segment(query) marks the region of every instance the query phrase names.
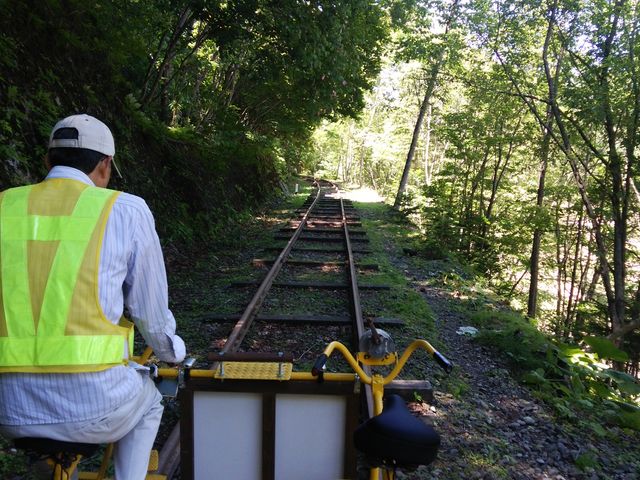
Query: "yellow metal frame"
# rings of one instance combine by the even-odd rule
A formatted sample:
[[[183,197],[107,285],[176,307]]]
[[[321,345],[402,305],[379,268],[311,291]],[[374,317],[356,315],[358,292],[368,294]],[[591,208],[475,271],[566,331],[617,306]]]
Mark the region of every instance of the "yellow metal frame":
[[[374,359],[360,352],[354,357],[346,346],[339,342],[333,341],[325,348],[324,353],[328,359],[337,350],[343,356],[355,373],[324,373],[322,378],[326,381],[355,381],[357,377],[365,384],[371,385],[374,402],[374,415],[379,415],[383,410],[384,387],[392,382],[399,374],[413,353],[417,350],[421,349],[432,355],[437,352],[433,346],[425,340],[419,339],[413,341],[405,350],[399,358],[397,352],[388,355],[383,359]],[[385,376],[378,374],[368,375],[360,364],[370,366],[390,365],[395,363],[394,368]],[[192,378],[203,378],[220,379],[218,370],[190,370],[188,375]],[[387,469],[371,468],[370,480],[379,480],[381,473],[384,480],[392,480],[395,476],[393,472]],[[308,372],[291,372],[288,380],[309,381],[317,380],[317,377]],[[173,378],[179,376],[179,371],[175,369],[158,369],[158,377]],[[231,361],[224,364],[230,367]],[[250,362],[233,362],[237,363],[252,363]],[[279,379],[269,378],[275,380]]]
[[[114,444],[107,444],[103,454],[99,469],[95,472],[88,472],[82,471],[78,473],[78,480],[105,480],[107,477],[107,471],[113,452]],[[77,455],[71,466],[65,469],[60,465],[55,463],[55,459],[50,458],[46,460],[51,469],[53,480],[69,480],[78,468],[79,463],[82,459],[82,455]],[[143,353],[139,356],[132,356],[131,360],[141,364],[147,363],[153,353],[152,347],[146,347]],[[149,471],[157,470],[158,466],[158,451],[152,450],[149,463]],[[166,480],[166,476],[152,473],[148,473],[145,480]]]
[[[353,356],[346,346],[339,342],[333,341],[325,348],[324,353],[328,359],[335,350],[339,351],[359,377],[362,382],[371,386],[374,403],[374,415],[379,415],[383,410],[383,404],[384,386],[389,384],[397,377],[412,354],[418,349],[422,349],[433,355],[436,351],[430,343],[424,340],[420,339],[412,342],[405,350],[399,360],[396,352],[391,356],[397,360],[394,368],[384,377],[379,374],[367,375],[360,365],[358,361],[364,365],[372,366],[393,364],[393,361],[386,361],[386,357],[382,361],[369,358],[360,352],[357,355],[357,359]],[[379,480],[381,473],[384,480],[391,480],[395,477],[394,472],[387,469],[375,468],[370,469],[370,480]],[[331,380],[333,374],[324,374],[325,380]]]
[[[363,352],[357,352],[357,360],[361,363],[365,365],[372,366],[384,366],[393,364],[398,361],[398,357],[397,352],[387,354],[382,358],[375,358],[371,357],[369,353]]]
[[[387,355],[382,359],[375,359],[360,351],[355,358],[344,344],[336,341],[331,342],[323,351],[328,359],[336,350],[343,356],[355,373],[323,373],[324,381],[353,381],[357,379],[371,386],[374,402],[374,415],[379,415],[383,409],[384,387],[390,383],[397,377],[412,354],[418,349],[422,349],[433,355],[436,351],[426,340],[414,340],[399,358],[397,352]],[[261,362],[224,362],[225,374],[221,376],[219,370],[189,370],[189,378],[207,378],[220,380],[229,379],[265,379],[279,381],[312,381],[318,378],[309,372],[292,372],[292,363],[284,362],[279,363],[273,362],[255,366]],[[113,449],[113,445],[109,444],[106,449],[98,472],[79,472],[78,480],[104,480]],[[67,471],[51,463],[54,470],[53,480],[66,480],[74,473],[81,458],[79,457]],[[382,366],[395,364],[394,368],[385,376],[378,374],[368,375],[360,365],[373,366]],[[389,469],[371,468],[370,480],[379,480],[381,473],[384,480],[392,480],[395,475]],[[158,377],[175,378],[179,376],[180,370],[173,368],[161,368],[157,370]],[[131,358],[138,363],[143,364],[148,362],[153,352],[148,346],[141,356]],[[164,475],[148,473],[146,480],[167,480]],[[150,469],[157,465],[157,452],[153,451],[150,461]]]
[[[214,371],[214,378],[222,380],[227,379],[262,380],[271,380],[284,381],[290,379],[293,367],[292,363],[284,362],[219,362],[219,368]]]
[[[114,444],[107,444],[99,468],[97,472],[78,472],[78,480],[106,480],[108,467],[113,453]],[[79,463],[82,459],[82,455],[77,455],[71,466],[65,469],[60,465],[55,463],[55,460],[51,458],[47,459],[47,462],[51,468],[53,480],[69,480],[78,468]],[[149,463],[149,471],[155,471],[158,467],[158,454],[157,450],[152,450]],[[166,476],[155,473],[147,473],[145,480],[166,480]]]

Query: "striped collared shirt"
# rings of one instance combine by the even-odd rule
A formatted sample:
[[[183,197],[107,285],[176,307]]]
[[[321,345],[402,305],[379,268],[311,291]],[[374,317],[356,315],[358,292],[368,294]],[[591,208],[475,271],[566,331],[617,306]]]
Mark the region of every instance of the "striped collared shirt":
[[[98,285],[100,303],[107,319],[117,324],[126,306],[137,328],[160,359],[169,362],[179,362],[185,357],[185,344],[175,333],[175,320],[168,306],[168,292],[166,274],[162,252],[152,215],[144,200],[131,194],[121,193],[116,200],[107,222],[100,258]],[[101,372],[66,374],[30,374],[22,373],[0,374],[0,425],[18,425],[82,421],[100,417],[134,397],[142,389],[142,379],[136,369],[126,366],[117,366]],[[77,169],[57,165],[49,173],[46,179],[67,178],[93,185],[89,177]]]

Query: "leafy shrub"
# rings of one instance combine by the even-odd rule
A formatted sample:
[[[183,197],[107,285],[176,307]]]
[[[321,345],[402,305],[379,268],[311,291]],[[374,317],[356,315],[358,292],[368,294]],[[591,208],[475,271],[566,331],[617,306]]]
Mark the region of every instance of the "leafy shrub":
[[[483,310],[471,316],[473,323],[481,329],[477,338],[480,342],[497,348],[505,353],[523,381],[535,389],[542,398],[550,403],[562,417],[576,418],[581,410],[602,417],[606,422],[624,427],[640,430],[640,383],[632,375],[612,369],[606,362],[627,360],[626,353],[618,349],[604,337],[588,337],[584,339],[585,348],[553,342],[538,330],[529,320],[516,312]]]
[[[11,444],[0,435],[0,478],[7,479],[16,478],[16,475],[23,475],[27,472],[28,466],[28,458],[21,452],[14,453],[16,451],[11,449]],[[20,476],[24,480],[29,480],[32,476]]]
[[[483,310],[472,315],[472,322],[482,329],[477,339],[482,343],[494,346],[503,351],[520,370],[529,370],[539,368],[544,365],[546,353],[550,345],[548,340],[537,330],[535,326],[525,319],[519,313],[504,311],[491,311]]]

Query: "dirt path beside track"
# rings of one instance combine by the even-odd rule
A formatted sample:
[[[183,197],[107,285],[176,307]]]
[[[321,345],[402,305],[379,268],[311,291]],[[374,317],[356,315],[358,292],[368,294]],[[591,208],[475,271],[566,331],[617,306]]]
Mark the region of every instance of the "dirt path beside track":
[[[433,311],[437,327],[448,356],[456,365],[455,379],[448,387],[456,394],[440,392],[436,386],[434,405],[425,408],[428,421],[433,422],[443,439],[438,461],[427,469],[402,475],[405,479],[549,479],[558,480],[581,479],[595,480],[600,479],[631,480],[640,478],[640,466],[637,462],[637,444],[618,427],[608,427],[608,439],[592,438],[572,425],[556,421],[548,406],[535,399],[528,390],[513,379],[504,362],[486,348],[478,344],[471,336],[458,334],[458,328],[469,325],[468,320],[456,305],[458,301],[450,291],[425,285],[425,271],[412,270],[409,266],[410,282],[421,292]]]

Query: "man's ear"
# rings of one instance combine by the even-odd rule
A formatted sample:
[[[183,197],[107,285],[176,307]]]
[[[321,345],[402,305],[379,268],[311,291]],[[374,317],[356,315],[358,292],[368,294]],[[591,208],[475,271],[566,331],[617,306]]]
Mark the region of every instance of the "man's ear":
[[[110,172],[109,173],[110,175],[111,167],[112,156],[105,156],[101,161],[103,169],[106,171]]]
[[[47,168],[47,171],[50,171],[52,168],[48,155],[48,152],[43,158],[44,163],[46,168]]]
[[[96,165],[94,169],[88,176],[93,181],[95,185],[99,187],[106,188],[109,182],[111,174],[111,156],[106,156],[99,161]]]
[[[111,176],[111,166],[112,156],[105,156],[99,163],[100,172],[101,176],[105,181],[105,188],[109,181]]]

